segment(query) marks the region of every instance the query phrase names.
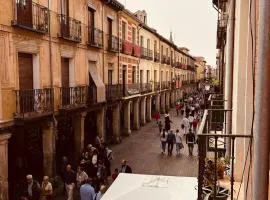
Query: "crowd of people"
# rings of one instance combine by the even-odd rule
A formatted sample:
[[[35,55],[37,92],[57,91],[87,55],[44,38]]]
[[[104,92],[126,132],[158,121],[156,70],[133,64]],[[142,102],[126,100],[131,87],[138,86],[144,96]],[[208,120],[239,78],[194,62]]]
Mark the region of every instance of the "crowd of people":
[[[184,94],[184,98],[180,100],[176,103],[176,112],[177,116],[181,115],[180,127],[180,131],[179,129],[173,130],[171,127],[171,123],[178,123],[172,121],[168,112],[165,113],[164,118],[164,125],[160,119],[161,118],[159,113],[155,113],[155,118],[159,129],[161,146],[161,154],[164,155],[166,154],[166,147],[167,149],[167,155],[172,156],[174,145],[176,150],[176,155],[179,156],[181,151],[184,147],[184,142],[187,144],[189,152],[189,156],[193,156],[193,152],[194,146],[197,143],[196,138],[197,129],[200,121],[202,117],[203,113],[202,109],[204,108],[204,94],[203,90],[196,90],[188,96]]]
[[[73,169],[71,163],[66,156],[63,157],[59,173],[64,186],[63,189],[63,194],[67,200],[79,199],[82,200],[100,200],[107,189],[110,180],[114,181],[117,177],[119,173],[132,173],[132,168],[128,165],[126,160],[122,160],[120,168],[116,168],[112,174],[111,171],[111,161],[113,158],[111,148],[110,150],[104,141],[97,136],[94,144],[90,144],[86,146],[82,153],[78,163],[76,172]],[[49,182],[49,177],[45,175],[41,185],[37,181],[32,178],[34,177],[30,174],[26,176],[26,180],[18,192],[18,199],[23,200],[51,200],[53,196],[53,188],[52,183]]]

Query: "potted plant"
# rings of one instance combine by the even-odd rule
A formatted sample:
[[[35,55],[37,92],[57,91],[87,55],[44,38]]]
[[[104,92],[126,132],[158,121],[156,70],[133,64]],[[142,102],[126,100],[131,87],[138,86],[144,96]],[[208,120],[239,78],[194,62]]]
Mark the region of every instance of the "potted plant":
[[[204,185],[203,190],[205,197],[205,199],[212,200],[227,200],[227,199],[229,195],[229,190],[220,186],[219,181],[219,180],[224,178],[224,174],[226,167],[226,160],[223,158],[218,158],[217,161],[217,172],[216,176],[217,180],[216,181],[215,179],[215,160],[213,159],[206,158],[205,172],[204,175]],[[216,197],[214,197],[215,186],[216,186]],[[216,182],[216,184],[215,184],[215,180]]]

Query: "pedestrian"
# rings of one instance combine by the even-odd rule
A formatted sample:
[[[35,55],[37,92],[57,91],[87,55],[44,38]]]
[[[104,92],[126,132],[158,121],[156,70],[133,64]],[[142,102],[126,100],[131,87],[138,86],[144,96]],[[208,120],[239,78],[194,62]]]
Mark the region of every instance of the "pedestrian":
[[[53,191],[52,185],[49,181],[49,177],[48,176],[44,176],[43,179],[41,186],[41,195],[40,200],[50,200],[52,199]]]
[[[39,183],[35,180],[34,180],[32,175],[30,174],[26,176],[26,183],[23,183],[22,190],[21,192],[20,190],[20,199],[23,200],[39,200],[41,191]]]
[[[104,164],[103,160],[98,160],[98,166],[97,173],[96,177],[97,176],[100,183],[103,184],[108,181],[104,179],[106,179],[107,178],[105,165]]]
[[[119,175],[119,171],[117,167],[114,171],[114,173],[112,175],[112,180],[114,181],[117,177]]]
[[[188,145],[189,151],[189,156],[193,156],[193,150],[195,142],[195,136],[191,129],[190,129],[188,134],[186,136],[186,144]]]
[[[172,122],[170,119],[168,111],[166,111],[165,116],[165,127],[166,131],[169,131],[171,128],[170,122],[171,124]]]
[[[192,125],[193,126],[193,130],[196,135],[198,123],[199,122],[197,118],[195,118]]]
[[[160,113],[157,111],[154,116],[154,117],[156,121],[157,126],[160,119]]]
[[[71,165],[67,165],[66,170],[66,172],[64,178],[64,183],[66,191],[67,196],[67,200],[73,200],[74,191],[75,187],[76,179],[76,175],[74,171],[72,169]]]
[[[184,125],[185,130],[185,134],[184,132],[185,136],[187,134],[190,127],[190,124],[188,119],[186,115],[182,120],[181,124]]]
[[[119,170],[123,173],[132,173],[132,170],[130,166],[128,164],[127,166],[127,161],[126,160],[122,160],[121,165],[121,170]]]
[[[160,137],[162,152],[160,153],[165,154],[166,149],[167,137],[167,133],[165,129],[163,129],[163,130]]]
[[[162,131],[163,126],[161,121],[159,121],[158,123],[159,131],[159,135]]]
[[[173,146],[175,142],[175,133],[174,135],[173,130],[170,130],[167,137],[168,152],[168,156],[172,156]]]
[[[99,192],[96,194],[96,196],[95,200],[101,200],[103,196],[106,191],[106,186],[105,185],[101,185]]]
[[[183,147],[182,138],[180,133],[178,129],[177,128],[175,135],[176,150],[177,155],[180,155],[180,151]]]
[[[80,186],[83,185],[88,178],[88,177],[87,173],[83,170],[81,166],[78,166],[77,171],[76,178],[77,184],[77,188],[79,191]]]
[[[180,103],[178,101],[176,104],[176,109],[177,117],[179,115],[180,105]]]
[[[193,114],[190,114],[188,118],[190,126],[190,128],[193,128],[194,116]]]
[[[92,180],[93,179],[89,178],[85,181],[87,182],[81,186],[80,189],[80,200],[95,200],[96,195],[94,187],[92,185]]]

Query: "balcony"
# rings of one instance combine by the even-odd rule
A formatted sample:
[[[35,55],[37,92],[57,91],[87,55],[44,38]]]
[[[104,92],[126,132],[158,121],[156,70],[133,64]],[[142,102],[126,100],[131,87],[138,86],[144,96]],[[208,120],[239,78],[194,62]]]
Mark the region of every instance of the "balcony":
[[[149,60],[153,60],[153,51],[149,49],[142,47],[141,48],[141,58]]]
[[[166,62],[167,65],[171,65],[171,58],[169,57],[167,57]]]
[[[170,89],[173,90],[177,89],[177,85],[175,81],[173,82],[174,81],[170,82]]]
[[[124,96],[131,96],[140,94],[140,84],[138,83],[131,83],[129,84],[125,84],[123,87],[123,92]]]
[[[88,31],[88,44],[90,47],[103,48],[103,31],[99,29],[92,27],[90,27]]]
[[[154,52],[154,62],[160,62],[160,53],[156,52]]]
[[[175,62],[175,67],[179,69],[183,68],[182,67],[182,64],[179,62]]]
[[[152,87],[151,83],[141,83],[140,86],[140,90],[141,94],[151,93],[152,91]]]
[[[70,109],[74,109],[78,108],[85,107],[87,100],[87,86],[78,86],[76,87],[60,88],[61,99],[62,100],[61,109],[69,110]]]
[[[167,57],[163,55],[161,57],[161,62],[162,64],[166,64],[167,62]]]
[[[165,81],[164,81],[162,82],[161,83],[161,88],[162,90],[169,89],[169,82]]]
[[[16,111],[14,114],[14,118],[19,119],[28,119],[41,117],[51,115],[53,112],[53,105],[52,90],[51,88],[47,88],[45,89],[36,89],[20,90],[16,90]]]
[[[97,104],[97,89],[96,85],[92,84],[90,85],[88,85],[87,88],[88,92],[87,93],[87,104],[90,108],[91,107]]]
[[[107,35],[108,41],[108,51],[117,53],[118,51],[119,53],[119,38],[115,36],[111,35]]]
[[[218,8],[224,11],[226,11],[226,2],[227,4],[228,0],[212,0],[212,3]]]
[[[228,19],[228,15],[222,15],[222,17],[218,20],[217,31],[217,48],[219,49],[224,45],[225,45],[227,30]]]
[[[79,43],[81,42],[81,22],[79,21],[62,14],[59,14],[60,24],[60,34],[57,36],[63,39]]]
[[[120,84],[114,84],[116,85],[108,84],[110,85],[106,85],[106,97],[107,101],[116,101],[122,98],[123,96],[123,86]]]
[[[133,47],[132,43],[124,40],[122,40],[122,44],[121,53],[128,54],[126,55],[131,55],[133,51]]]
[[[47,7],[39,5],[31,0],[17,1],[19,0],[17,0],[15,6],[15,20],[12,20],[12,25],[15,26],[33,31],[44,34],[48,33],[49,27],[49,11]]]
[[[133,44],[132,47],[132,56],[139,57],[141,57],[141,48],[137,45]]]
[[[154,91],[159,91],[160,89],[160,82],[154,82]]]

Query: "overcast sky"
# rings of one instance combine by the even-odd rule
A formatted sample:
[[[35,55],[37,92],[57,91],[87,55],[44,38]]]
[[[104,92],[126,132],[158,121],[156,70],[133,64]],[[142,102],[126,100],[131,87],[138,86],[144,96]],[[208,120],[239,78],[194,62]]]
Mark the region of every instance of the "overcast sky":
[[[148,15],[148,25],[154,28],[165,37],[169,39],[170,31],[172,31],[175,44],[181,47],[184,46],[190,49],[190,53],[195,56],[203,56],[209,65],[215,66],[216,60],[216,37],[217,15],[216,11],[212,6],[212,0],[118,0],[128,9],[133,12],[140,10],[145,10]]]

